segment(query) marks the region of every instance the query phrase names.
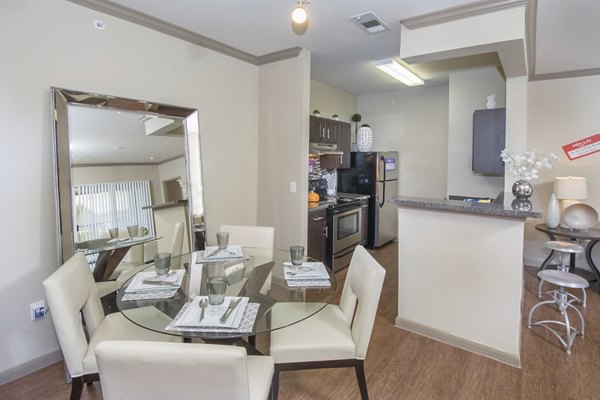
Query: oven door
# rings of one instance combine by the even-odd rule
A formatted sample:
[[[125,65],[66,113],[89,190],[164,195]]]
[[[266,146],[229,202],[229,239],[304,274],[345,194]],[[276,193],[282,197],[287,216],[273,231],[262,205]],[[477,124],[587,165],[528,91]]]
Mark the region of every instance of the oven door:
[[[332,232],[329,234],[333,234],[332,247],[332,253],[334,254],[353,245],[360,243],[361,239],[362,213],[360,205],[355,208],[348,209],[338,212],[334,210],[332,225]]]

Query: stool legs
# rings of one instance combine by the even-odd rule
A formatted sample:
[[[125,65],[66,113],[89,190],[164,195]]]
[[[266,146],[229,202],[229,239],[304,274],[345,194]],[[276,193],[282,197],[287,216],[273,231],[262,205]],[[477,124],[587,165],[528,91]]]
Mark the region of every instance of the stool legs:
[[[534,326],[543,326],[558,338],[564,349],[569,354],[573,342],[576,336],[579,335],[583,336],[585,331],[585,324],[582,313],[575,307],[571,303],[577,300],[574,299],[569,300],[569,294],[562,286],[559,289],[554,291],[553,300],[543,301],[535,305],[530,311],[528,318],[528,327],[530,329]],[[561,315],[563,316],[564,322],[555,320],[544,320],[536,322],[532,322],[534,312],[542,305],[548,305],[550,304],[556,304]],[[570,309],[574,310],[579,317],[581,329],[579,330],[572,326],[567,311]],[[559,332],[550,326],[551,323],[565,327],[566,334],[564,338]],[[584,300],[585,298],[585,289],[584,291]]]

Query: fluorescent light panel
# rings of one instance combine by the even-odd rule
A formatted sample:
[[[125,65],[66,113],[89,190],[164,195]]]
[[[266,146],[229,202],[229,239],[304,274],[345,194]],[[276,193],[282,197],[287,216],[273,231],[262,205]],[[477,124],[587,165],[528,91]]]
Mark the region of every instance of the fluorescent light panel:
[[[376,67],[406,85],[410,87],[424,85],[424,80],[419,77],[402,65],[392,58],[387,59],[379,60],[375,62]]]

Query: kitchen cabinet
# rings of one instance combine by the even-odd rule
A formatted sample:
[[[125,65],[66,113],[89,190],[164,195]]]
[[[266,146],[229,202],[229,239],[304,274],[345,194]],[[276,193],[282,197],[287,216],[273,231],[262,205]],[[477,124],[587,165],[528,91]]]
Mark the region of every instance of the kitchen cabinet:
[[[348,123],[315,116],[310,116],[310,130],[309,141],[315,143],[320,143],[333,144],[337,146],[337,151],[344,153],[341,155],[321,155],[321,166],[326,169],[350,168],[351,134],[351,124]]]
[[[497,109],[475,110],[473,116],[473,139],[472,170],[477,173],[502,176],[504,175],[504,165],[502,162],[500,154],[505,147],[505,132],[506,108],[499,108]]]
[[[327,235],[326,218],[326,207],[318,208],[313,210],[309,209],[308,216],[308,229],[307,252],[307,256],[319,261],[324,261],[326,253],[326,239]]]
[[[309,137],[311,142],[328,143],[333,144],[337,144],[340,122],[335,120],[331,120],[323,117],[310,116],[310,133]]]

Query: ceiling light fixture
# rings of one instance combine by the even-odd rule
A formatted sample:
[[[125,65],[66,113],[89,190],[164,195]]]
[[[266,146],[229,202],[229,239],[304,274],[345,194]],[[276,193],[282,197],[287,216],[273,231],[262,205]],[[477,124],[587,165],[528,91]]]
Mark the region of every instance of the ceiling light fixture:
[[[424,80],[419,77],[398,62],[393,58],[388,58],[381,60],[375,61],[375,65],[377,68],[398,80],[407,86],[412,87],[417,86],[424,85]]]
[[[307,4],[310,3],[310,0],[298,0],[297,5],[292,12],[291,16],[293,23],[298,24],[302,24],[306,22],[308,18],[308,14],[305,8],[303,7]]]

